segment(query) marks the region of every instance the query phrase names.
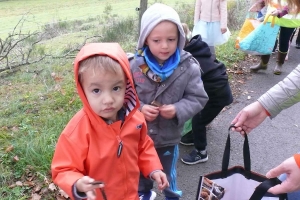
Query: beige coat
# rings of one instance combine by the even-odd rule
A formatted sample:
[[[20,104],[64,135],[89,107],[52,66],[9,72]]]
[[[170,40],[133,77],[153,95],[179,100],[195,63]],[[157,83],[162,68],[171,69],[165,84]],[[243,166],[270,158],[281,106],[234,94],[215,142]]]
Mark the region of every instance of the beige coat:
[[[194,25],[200,20],[207,22],[213,22],[220,21],[220,24],[221,28],[227,28],[227,0],[196,0],[194,16]]]

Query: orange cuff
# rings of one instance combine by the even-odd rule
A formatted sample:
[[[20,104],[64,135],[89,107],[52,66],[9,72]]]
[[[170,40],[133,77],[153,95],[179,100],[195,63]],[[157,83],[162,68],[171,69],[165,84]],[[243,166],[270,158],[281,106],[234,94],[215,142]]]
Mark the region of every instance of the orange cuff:
[[[295,160],[299,168],[300,168],[300,154],[295,154],[294,157]]]
[[[265,109],[265,114],[266,112],[267,116],[271,116],[269,112]]]

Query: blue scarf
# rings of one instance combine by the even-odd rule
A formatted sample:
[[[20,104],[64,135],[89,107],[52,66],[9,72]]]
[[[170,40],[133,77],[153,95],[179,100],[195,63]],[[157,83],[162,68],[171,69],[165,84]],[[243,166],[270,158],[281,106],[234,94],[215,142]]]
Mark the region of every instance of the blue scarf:
[[[138,57],[144,57],[146,61],[147,62],[141,65],[140,64],[141,71],[147,76],[151,79],[156,82],[162,82],[168,78],[174,71],[177,68],[180,61],[180,52],[178,48],[176,50],[174,54],[168,58],[162,66],[159,64],[151,52],[148,46],[139,50],[136,55],[138,60]]]

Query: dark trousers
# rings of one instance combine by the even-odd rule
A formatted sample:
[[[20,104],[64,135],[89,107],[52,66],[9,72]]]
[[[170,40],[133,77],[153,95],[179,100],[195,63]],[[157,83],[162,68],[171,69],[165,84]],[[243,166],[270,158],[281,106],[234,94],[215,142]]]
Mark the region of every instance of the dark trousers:
[[[214,104],[209,100],[205,106],[202,111],[195,115],[192,119],[192,131],[194,139],[194,145],[196,149],[201,150],[205,150],[207,145],[206,126],[213,121],[213,120],[221,111],[225,106],[220,105],[216,105]]]
[[[182,196],[182,191],[177,190],[177,183],[176,178],[177,180],[177,175],[176,170],[179,153],[178,145],[174,145],[176,146],[171,146],[159,148],[156,148],[156,150],[160,159],[164,172],[167,176],[170,186],[166,188],[163,192],[166,197],[174,198],[178,197],[178,198]],[[148,192],[153,189],[153,182],[150,178],[145,178],[141,173],[140,175],[139,186],[138,191],[141,192]]]
[[[295,28],[292,28],[280,27],[279,38],[279,42],[278,40],[279,46],[279,51],[283,53],[284,53],[288,52],[290,40]]]
[[[299,27],[298,30],[298,34],[296,40],[296,44],[300,44],[300,31],[299,33],[300,29]]]

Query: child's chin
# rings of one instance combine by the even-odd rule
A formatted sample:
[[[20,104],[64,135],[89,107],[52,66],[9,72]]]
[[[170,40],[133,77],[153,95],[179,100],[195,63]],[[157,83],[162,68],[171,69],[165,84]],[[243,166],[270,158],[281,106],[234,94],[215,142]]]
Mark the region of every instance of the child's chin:
[[[101,114],[103,115],[99,115],[100,117],[107,121],[110,121],[115,122],[116,120],[116,114],[114,115],[107,115],[103,114],[105,115]]]

